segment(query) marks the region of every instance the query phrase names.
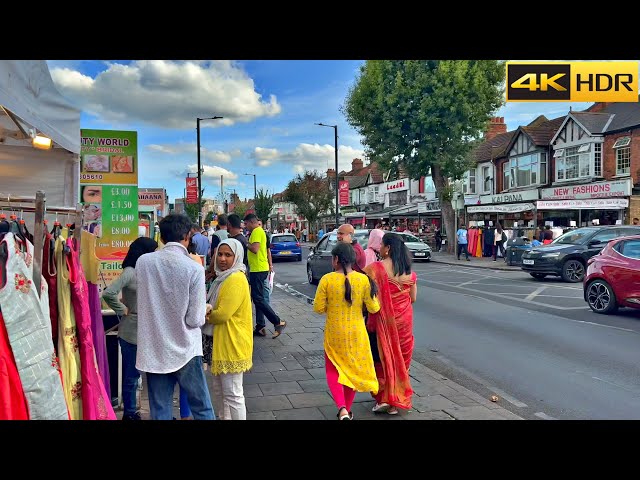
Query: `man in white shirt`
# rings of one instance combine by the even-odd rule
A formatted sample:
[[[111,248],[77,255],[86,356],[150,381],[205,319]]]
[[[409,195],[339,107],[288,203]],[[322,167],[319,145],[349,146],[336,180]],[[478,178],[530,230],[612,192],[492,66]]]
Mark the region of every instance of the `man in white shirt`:
[[[176,382],[180,385],[180,389],[186,393],[189,405],[195,420],[211,420],[215,418],[202,364],[203,353],[201,327],[205,324],[206,306],[205,273],[203,268],[189,257],[187,249],[191,227],[191,220],[185,214],[170,214],[159,223],[161,240],[165,244],[164,249],[140,256],[136,265],[138,303],[138,339],[136,368],[142,372],[146,372],[151,418],[157,420],[171,420],[173,416],[173,394]]]

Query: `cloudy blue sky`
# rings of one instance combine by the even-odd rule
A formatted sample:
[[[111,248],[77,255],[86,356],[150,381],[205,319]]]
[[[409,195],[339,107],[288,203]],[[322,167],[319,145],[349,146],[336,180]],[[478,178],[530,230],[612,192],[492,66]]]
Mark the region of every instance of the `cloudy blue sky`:
[[[224,116],[222,120],[201,121],[201,159],[204,171],[205,198],[220,195],[220,175],[224,175],[224,186],[227,194],[234,189],[243,198],[253,198],[253,177],[242,174],[256,174],[258,188],[264,188],[273,193],[282,191],[296,173],[315,169],[323,172],[334,163],[334,129],[315,126],[316,122],[338,125],[340,169],[349,169],[351,160],[364,154],[360,137],[346,122],[339,109],[363,61],[345,60],[172,61],[164,60],[147,61],[49,60],[48,64],[54,81],[60,92],[81,110],[81,129],[133,130],[138,132],[139,187],[166,187],[171,202],[182,195],[187,172],[196,172],[197,154],[196,117]],[[495,114],[504,117],[509,130],[528,123],[540,114],[553,118],[566,114],[570,105],[576,110],[585,109],[590,104],[548,103],[509,103]]]

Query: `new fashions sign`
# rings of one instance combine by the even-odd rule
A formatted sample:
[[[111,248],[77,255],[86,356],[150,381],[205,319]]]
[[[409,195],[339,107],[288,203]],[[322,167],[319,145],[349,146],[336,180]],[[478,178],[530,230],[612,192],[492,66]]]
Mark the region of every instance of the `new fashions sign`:
[[[527,190],[491,195],[484,195],[480,196],[480,204],[484,205],[487,204],[496,204],[520,202],[538,200],[538,192],[537,188],[532,190]]]
[[[559,200],[541,200],[537,202],[537,206],[538,210],[572,210],[583,209],[614,210],[627,208],[629,204],[629,200],[624,198],[610,198],[608,199]]]
[[[561,187],[548,188],[541,190],[541,199],[546,200],[561,200],[623,197],[631,195],[631,179],[627,178],[622,180],[611,181]]]
[[[532,203],[521,203],[517,204],[503,204],[489,205],[467,206],[467,213],[514,213],[534,210],[536,206]]]
[[[402,179],[396,181],[384,183],[379,190],[379,194],[383,194],[388,193],[399,191],[405,191],[409,189],[410,180],[408,178]]]

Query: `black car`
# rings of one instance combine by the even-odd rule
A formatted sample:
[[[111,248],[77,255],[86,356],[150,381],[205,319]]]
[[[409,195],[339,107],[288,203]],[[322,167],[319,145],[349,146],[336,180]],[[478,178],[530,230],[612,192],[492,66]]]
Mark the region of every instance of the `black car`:
[[[323,236],[316,246],[312,247],[307,260],[307,273],[309,283],[317,285],[322,276],[333,271],[332,262],[332,257],[331,252],[337,243],[337,231],[333,231]],[[367,247],[370,229],[356,229],[353,236],[365,250]]]
[[[564,281],[573,283],[583,281],[585,274],[588,259],[599,253],[610,240],[623,236],[640,234],[640,226],[594,226],[580,228],[569,231],[556,239],[551,244],[528,249],[522,256],[522,269],[537,279],[542,279],[549,275],[560,276]]]

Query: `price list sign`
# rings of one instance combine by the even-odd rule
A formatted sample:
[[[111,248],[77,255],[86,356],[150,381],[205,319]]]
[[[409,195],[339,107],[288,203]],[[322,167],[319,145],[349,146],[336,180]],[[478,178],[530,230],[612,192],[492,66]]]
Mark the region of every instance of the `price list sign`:
[[[81,134],[81,201],[85,208],[83,228],[97,236],[95,255],[100,259],[101,287],[108,285],[121,273],[121,264],[128,251],[129,246],[138,237],[138,178],[137,131],[89,130],[82,129]]]

